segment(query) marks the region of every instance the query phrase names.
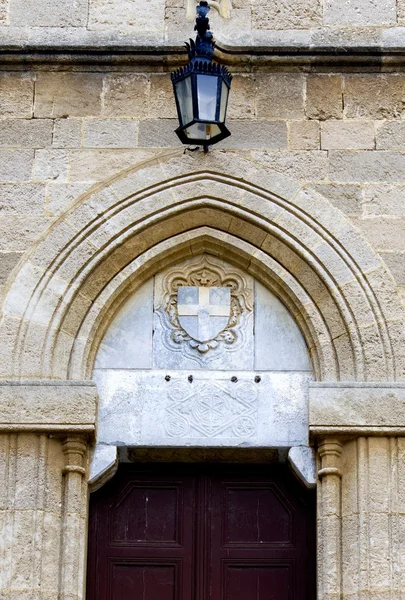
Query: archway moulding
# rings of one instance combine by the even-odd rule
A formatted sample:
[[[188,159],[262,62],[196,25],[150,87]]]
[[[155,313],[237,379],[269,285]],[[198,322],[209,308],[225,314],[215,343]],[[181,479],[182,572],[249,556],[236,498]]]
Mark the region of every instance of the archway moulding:
[[[162,268],[190,255],[205,252],[220,256],[250,272],[278,295],[295,317],[306,339],[313,361],[316,377],[320,381],[405,381],[405,365],[403,335],[404,315],[391,277],[378,256],[345,217],[322,196],[270,169],[232,152],[215,151],[207,155],[176,151],[125,171],[81,197],[48,230],[26,254],[5,289],[2,305],[0,374],[1,378],[89,379],[96,350],[105,328],[121,303],[131,291]]]

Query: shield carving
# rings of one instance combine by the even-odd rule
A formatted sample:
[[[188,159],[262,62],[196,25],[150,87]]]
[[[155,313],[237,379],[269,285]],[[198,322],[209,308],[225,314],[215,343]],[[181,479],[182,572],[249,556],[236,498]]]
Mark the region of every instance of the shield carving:
[[[195,340],[201,343],[205,343],[213,339],[222,331],[227,327],[231,314],[231,299],[230,288],[222,287],[209,287],[183,286],[178,288],[177,299],[177,306],[179,322],[188,335]]]

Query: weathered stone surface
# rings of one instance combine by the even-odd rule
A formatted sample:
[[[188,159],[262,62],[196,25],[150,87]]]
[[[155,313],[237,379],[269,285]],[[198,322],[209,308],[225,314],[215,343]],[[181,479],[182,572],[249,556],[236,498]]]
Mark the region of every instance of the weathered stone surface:
[[[362,211],[362,202],[363,198],[361,185],[320,184],[312,186],[314,190],[327,198],[335,206],[348,215],[359,215]]]
[[[0,0],[0,24],[6,24],[8,19],[8,0]]]
[[[300,29],[316,27],[322,25],[322,6],[320,0],[305,0],[298,2],[290,2],[287,0],[275,0],[273,3],[266,0],[257,0],[253,4],[252,25],[254,29]]]
[[[392,274],[395,280],[398,285],[405,285],[405,253],[380,253],[381,256],[385,263],[388,267]]]
[[[34,95],[34,79],[32,74],[20,73],[10,73],[4,72],[0,74],[0,113],[2,117],[8,117],[31,118],[33,113]]]
[[[350,26],[357,25],[367,26],[372,25],[380,26],[387,25],[394,25],[396,22],[396,0],[347,0],[344,4],[339,0],[326,0],[324,7],[324,25]]]
[[[32,170],[34,158],[34,150],[5,149],[0,149],[0,181],[9,182],[27,181],[31,179]]]
[[[53,215],[58,215],[63,211],[88,189],[89,185],[88,183],[71,183],[66,184],[57,182],[47,182],[46,189],[47,211]]]
[[[321,148],[326,150],[331,149],[374,149],[375,145],[375,135],[374,122],[363,121],[340,121],[332,121],[324,122],[321,126]]]
[[[232,81],[232,91],[229,96],[227,115],[228,115],[229,119],[253,119],[256,115],[256,85],[253,77],[249,74],[235,74]]]
[[[395,216],[405,216],[405,187],[402,185],[397,185],[382,183],[383,184],[366,185],[363,190],[364,201],[363,208],[363,212],[365,216],[375,216],[382,215]]]
[[[405,150],[405,123],[400,121],[391,121],[377,126],[376,139],[376,148],[379,150]]]
[[[257,94],[257,117],[260,119],[300,119],[304,117],[304,95],[305,77],[299,74],[269,74],[263,75],[261,74],[256,76]]]
[[[166,72],[161,74],[152,74],[150,77],[150,93],[148,105],[148,118],[155,119],[173,119],[177,118],[177,112],[171,79]]]
[[[319,384],[311,383],[309,391],[309,420],[311,429],[328,426],[337,428],[342,427],[362,428],[373,427],[390,427],[405,428],[405,386],[400,384],[358,384],[348,385],[344,383],[340,384]]]
[[[405,218],[395,217],[377,217],[375,218],[369,218],[358,220],[357,223],[372,246],[379,252],[400,252],[404,250],[405,228]]]
[[[49,430],[56,429],[64,429],[68,432],[70,427],[78,425],[90,431],[94,429],[96,417],[97,397],[96,387],[90,383],[53,382],[14,382],[0,381],[0,429],[10,429],[13,425],[20,424],[32,428],[32,430],[43,425],[48,426]]]
[[[261,383],[254,383],[255,372],[238,372],[238,379],[236,383],[230,381],[230,373],[218,371],[148,371],[118,370],[95,370],[94,376],[100,398],[99,423],[99,442],[116,446],[184,446],[235,447],[243,443],[244,447],[286,447],[308,445],[307,401],[307,385],[312,376],[302,373],[261,373]],[[191,384],[187,378],[190,374],[194,376]],[[171,381],[166,381],[166,375],[170,375]]]
[[[329,172],[330,180],[338,182],[404,182],[405,180],[405,155],[388,151],[379,151],[373,152],[361,151],[357,152],[353,151],[329,151],[329,158],[330,167]]]
[[[7,279],[10,273],[15,266],[21,258],[22,254],[17,252],[10,252],[4,253],[3,251],[0,255],[0,285],[3,285]]]
[[[257,121],[257,122],[237,120],[227,120],[227,126],[232,136],[220,143],[218,147],[240,148],[247,149],[251,148],[266,149],[287,149],[287,128],[285,123],[281,121]]]
[[[108,329],[99,348],[95,365],[95,369],[111,369],[115,368],[128,369],[143,369],[152,368],[153,364],[152,353],[153,327],[153,278],[140,288],[124,305],[117,314]]]
[[[344,95],[345,117],[350,118],[390,119],[401,118],[405,115],[404,93],[405,95],[405,76],[392,74],[369,74],[367,75],[345,76]]]
[[[90,471],[89,484],[93,492],[104,484],[113,476],[117,469],[119,462],[117,450],[116,446],[97,444],[93,452]]]
[[[307,121],[290,121],[288,124],[288,129],[289,149],[294,150],[316,150],[320,149],[320,127],[318,122],[306,120]]]
[[[142,5],[142,9],[130,0],[89,0],[89,21],[88,25],[90,29],[114,29],[138,31],[163,30],[165,2],[164,0],[151,0]]]
[[[175,132],[179,125],[178,119],[144,119],[139,122],[139,133],[137,139],[139,147],[144,148],[156,148],[180,146],[181,142]]]
[[[316,457],[314,449],[309,447],[301,446],[299,447],[294,447],[289,450],[288,459],[294,471],[307,487],[314,488],[317,482]]]
[[[56,119],[54,122],[54,128],[53,133],[52,146],[56,148],[79,148],[82,144],[82,137],[83,123],[81,119],[70,119],[66,118],[64,119]]]
[[[50,147],[52,140],[53,121],[49,119],[42,120],[38,119],[27,120],[21,119],[7,119],[0,121],[0,146],[5,147],[40,148]]]
[[[10,3],[9,16],[10,24],[17,26],[40,27],[53,27],[58,26],[62,27],[71,26],[78,27],[87,25],[88,0],[14,0]]]
[[[312,367],[305,341],[293,318],[282,303],[262,285],[256,282],[255,287],[255,370],[292,371],[311,371]]]
[[[33,179],[36,181],[52,181],[65,182],[67,177],[68,161],[68,154],[66,150],[52,149],[50,150],[36,150],[33,173]]]
[[[268,152],[252,151],[254,157],[258,162],[290,177],[304,182],[309,181],[320,181],[324,180],[327,174],[328,166],[328,160],[327,153],[323,151],[307,151],[285,152],[278,153],[276,152]]]
[[[59,73],[39,72],[37,76],[35,87],[35,104],[34,113],[36,117],[68,117],[99,116],[101,109],[101,97],[103,85],[103,78],[101,74],[94,73],[90,74],[74,73]]]
[[[126,117],[133,118],[144,118],[148,116],[148,107],[150,87],[150,80],[147,75],[126,73],[118,74],[107,74],[104,81],[103,102],[103,117],[118,118]]]
[[[0,218],[0,251],[5,252],[24,252],[32,243],[46,228],[51,222],[50,218],[35,215],[35,216],[20,215],[16,216],[12,215],[7,215]]]
[[[40,184],[34,184],[29,183],[25,184],[0,184],[0,211],[5,213],[26,214],[42,214],[45,209],[45,186]]]
[[[87,120],[84,124],[84,133],[83,146],[91,148],[132,148],[138,146],[138,122],[127,120]]]
[[[343,114],[342,87],[342,78],[338,75],[311,75],[307,78],[306,101],[306,114],[309,119],[317,119],[322,121],[329,119],[338,119],[342,118]]]
[[[131,150],[103,149],[83,150],[72,151],[69,156],[69,163],[70,165],[69,174],[71,182],[88,182],[101,181],[109,177],[118,173],[127,167],[136,165],[137,163],[152,157],[154,154],[154,149],[135,149]]]

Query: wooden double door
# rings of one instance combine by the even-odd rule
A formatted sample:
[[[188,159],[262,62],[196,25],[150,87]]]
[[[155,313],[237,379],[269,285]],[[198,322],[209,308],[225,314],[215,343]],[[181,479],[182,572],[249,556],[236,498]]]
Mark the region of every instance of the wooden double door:
[[[302,488],[287,469],[268,466],[193,465],[185,466],[167,464],[143,466],[121,465],[117,474],[109,483],[91,496],[90,514],[87,600],[313,600],[315,571],[314,499],[311,493]]]

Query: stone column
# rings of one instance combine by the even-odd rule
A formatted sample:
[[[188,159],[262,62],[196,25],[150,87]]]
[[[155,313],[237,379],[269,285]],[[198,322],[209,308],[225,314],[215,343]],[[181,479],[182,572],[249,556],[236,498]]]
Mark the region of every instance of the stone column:
[[[318,454],[320,463],[318,493],[318,598],[324,600],[340,600],[341,596],[342,564],[341,502],[341,480],[342,476],[341,467],[342,443],[336,437],[324,437],[318,445]]]
[[[65,438],[62,444],[65,461],[64,469],[62,529],[61,571],[60,586],[60,600],[81,600],[84,596],[85,551],[87,538],[86,521],[87,497],[87,471],[85,467],[87,463],[87,442],[85,437],[72,435]]]

